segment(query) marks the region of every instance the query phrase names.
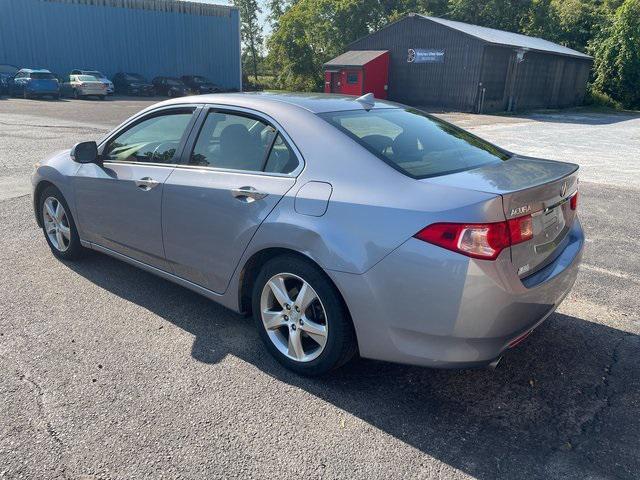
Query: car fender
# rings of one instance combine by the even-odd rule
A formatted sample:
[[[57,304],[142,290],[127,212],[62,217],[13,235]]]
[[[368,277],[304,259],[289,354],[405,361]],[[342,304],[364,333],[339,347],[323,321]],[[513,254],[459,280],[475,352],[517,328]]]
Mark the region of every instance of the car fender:
[[[38,196],[39,186],[44,182],[50,183],[60,190],[71,210],[71,213],[74,219],[78,218],[72,180],[71,179],[81,165],[72,161],[69,155],[71,150],[64,150],[56,153],[38,163],[31,178],[33,190],[33,198],[34,212],[39,223]],[[77,223],[79,232],[81,232],[81,226]]]

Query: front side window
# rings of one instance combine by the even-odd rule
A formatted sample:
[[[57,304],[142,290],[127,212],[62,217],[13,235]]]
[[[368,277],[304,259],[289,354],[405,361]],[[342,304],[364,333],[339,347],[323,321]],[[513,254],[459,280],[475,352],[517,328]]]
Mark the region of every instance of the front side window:
[[[190,158],[190,165],[206,166],[218,168],[252,171],[263,171],[267,156],[277,132],[272,126],[254,117],[218,112],[210,112],[207,117],[202,127],[197,141]]]
[[[193,109],[176,111],[160,115],[156,115],[141,121],[109,141],[103,153],[104,159],[113,161],[142,162],[168,164],[176,163],[175,154],[193,114]]]
[[[393,109],[381,109],[333,112],[320,114],[321,117],[387,163],[409,176],[415,178],[425,178],[453,173],[507,160],[511,157],[499,148],[459,128],[414,109],[391,108]]]

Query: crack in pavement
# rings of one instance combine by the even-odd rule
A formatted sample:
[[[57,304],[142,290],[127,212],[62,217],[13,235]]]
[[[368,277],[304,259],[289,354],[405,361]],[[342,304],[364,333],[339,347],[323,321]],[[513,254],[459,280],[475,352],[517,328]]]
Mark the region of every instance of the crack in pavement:
[[[45,425],[45,430],[54,442],[58,451],[59,461],[63,478],[72,478],[67,475],[67,466],[63,460],[65,452],[67,448],[63,441],[61,439],[58,433],[53,427],[51,423],[47,418],[46,411],[43,398],[44,394],[42,387],[37,382],[23,374],[16,372],[20,380],[28,383],[33,386],[36,392],[36,401],[38,413]]]
[[[589,416],[580,426],[580,431],[570,439],[570,445],[574,448],[582,443],[584,437],[594,433],[595,427],[601,416],[605,411],[611,408],[612,404],[612,398],[621,393],[616,390],[611,391],[612,387],[610,381],[614,374],[613,370],[619,361],[619,355],[618,351],[623,342],[628,338],[633,337],[633,334],[625,334],[618,340],[613,348],[611,356],[611,361],[605,368],[605,374],[602,384],[596,387],[595,396],[601,401],[601,405],[592,412]]]
[[[26,127],[49,128],[63,129],[80,130],[93,130],[101,132],[109,129],[109,127],[83,126],[61,125],[35,124],[20,123],[4,122],[0,121],[0,125],[4,125],[14,127]]]

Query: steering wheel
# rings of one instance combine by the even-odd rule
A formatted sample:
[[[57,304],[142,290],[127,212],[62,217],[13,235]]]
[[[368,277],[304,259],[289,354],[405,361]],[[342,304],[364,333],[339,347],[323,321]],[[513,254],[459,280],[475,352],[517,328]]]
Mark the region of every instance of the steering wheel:
[[[153,151],[151,158],[152,162],[156,160],[158,156],[158,152],[163,146],[172,147],[170,146],[177,147],[178,143],[179,142],[173,141],[166,141],[164,142],[159,142],[158,144]],[[168,160],[171,160],[169,159],[162,159],[162,161],[156,162],[154,163],[164,163]],[[175,153],[175,147],[172,156],[172,158]],[[169,150],[167,147],[167,149],[163,151],[165,151]]]

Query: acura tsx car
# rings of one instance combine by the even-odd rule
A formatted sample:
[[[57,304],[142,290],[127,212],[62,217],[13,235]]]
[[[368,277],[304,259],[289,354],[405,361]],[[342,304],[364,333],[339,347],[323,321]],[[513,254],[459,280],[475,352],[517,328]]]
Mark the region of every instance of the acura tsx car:
[[[366,96],[359,98],[335,95],[258,93],[254,94],[220,94],[172,99],[149,107],[124,122],[99,142],[82,142],[41,162],[32,177],[35,216],[54,255],[64,260],[75,260],[88,250],[96,250],[132,264],[195,291],[235,311],[251,314],[266,348],[285,366],[301,374],[322,374],[340,366],[357,354],[365,358],[442,368],[494,365],[504,352],[522,341],[557,308],[575,283],[585,238],[577,215],[578,167],[574,164],[531,158],[510,153],[450,124],[412,108]]]

